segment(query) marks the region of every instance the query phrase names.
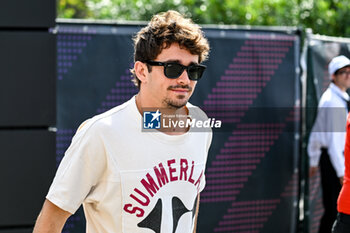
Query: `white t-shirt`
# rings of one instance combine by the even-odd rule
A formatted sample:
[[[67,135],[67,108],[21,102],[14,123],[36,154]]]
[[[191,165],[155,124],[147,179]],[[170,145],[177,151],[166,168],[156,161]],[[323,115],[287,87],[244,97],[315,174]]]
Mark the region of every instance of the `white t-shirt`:
[[[136,107],[135,96],[131,100],[104,113],[94,117],[84,122],[77,132],[60,165],[46,198],[59,207],[73,214],[82,203],[87,221],[87,233],[163,233],[167,232],[184,233],[189,233],[193,231],[193,225],[197,194],[205,187],[205,178],[204,173],[207,156],[212,137],[212,132],[194,132],[190,129],[187,133],[180,135],[169,135],[159,132],[141,132],[142,118]],[[192,105],[189,114],[193,111]]]

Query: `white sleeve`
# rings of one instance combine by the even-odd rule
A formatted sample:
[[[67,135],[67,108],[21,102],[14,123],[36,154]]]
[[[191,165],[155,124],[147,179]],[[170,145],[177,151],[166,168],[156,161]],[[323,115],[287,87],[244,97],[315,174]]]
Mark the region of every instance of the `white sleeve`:
[[[210,130],[207,142],[207,149],[206,147],[207,154],[208,154],[212,141],[213,134],[212,130]]]
[[[329,145],[328,152],[330,156],[330,160],[335,170],[338,177],[340,177],[344,176],[345,166],[344,153],[345,141],[346,133],[344,132],[333,132],[330,140],[331,140]]]
[[[315,167],[318,166],[320,158],[321,152],[321,148],[322,146],[319,140],[317,140],[321,137],[320,132],[316,132],[315,131],[311,132],[307,148],[307,150],[309,158],[309,163],[311,167]]]
[[[53,182],[47,195],[46,198],[59,207],[73,214],[77,210],[94,186],[97,185],[105,170],[106,164],[106,160],[104,148],[100,135],[96,126],[94,125],[87,124],[79,130],[73,138],[72,142],[60,164]]]
[[[206,166],[208,155],[209,150],[211,145],[213,134],[211,129],[210,132],[207,133],[206,140],[206,146],[205,150],[204,167],[203,174],[201,176],[201,181],[198,191],[199,189],[199,192],[203,191],[204,187],[205,189],[206,183],[205,172]]]
[[[324,131],[325,113],[324,111],[320,111],[321,108],[318,108],[317,116],[310,135],[308,144],[307,149],[308,154],[309,158],[309,165],[313,167],[318,166],[321,153],[322,143],[322,137],[324,137]]]
[[[345,163],[344,165],[344,151],[346,136],[346,117],[347,113],[346,109],[337,107],[338,108],[332,108],[329,112],[327,121],[332,125],[332,132],[329,133],[328,140],[328,152],[330,156],[330,160],[335,170],[338,177],[344,176]]]

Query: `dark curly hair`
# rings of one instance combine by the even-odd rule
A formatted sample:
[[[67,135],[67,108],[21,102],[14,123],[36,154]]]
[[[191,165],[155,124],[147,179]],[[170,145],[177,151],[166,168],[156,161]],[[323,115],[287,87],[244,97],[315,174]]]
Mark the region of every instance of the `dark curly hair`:
[[[209,44],[202,31],[199,25],[195,24],[191,19],[185,18],[179,13],[170,9],[169,11],[154,15],[148,25],[140,30],[134,38],[134,62],[139,61],[144,62],[148,60],[153,60],[160,54],[163,49],[170,47],[172,43],[178,43],[181,48],[185,48],[192,54],[199,56],[199,63],[200,63],[207,59],[209,52]],[[130,69],[133,76],[132,80],[137,87],[140,88],[140,82],[135,73],[134,69]],[[151,66],[147,66],[149,71],[151,71]]]

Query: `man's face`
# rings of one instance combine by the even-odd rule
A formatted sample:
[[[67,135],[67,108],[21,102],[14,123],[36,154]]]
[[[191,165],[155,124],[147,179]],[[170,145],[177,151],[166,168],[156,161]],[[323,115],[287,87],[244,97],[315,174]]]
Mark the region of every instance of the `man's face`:
[[[152,71],[147,74],[147,78],[146,82],[141,84],[141,89],[144,93],[143,97],[147,100],[148,105],[151,107],[158,107],[178,109],[186,105],[194,90],[196,85],[196,81],[190,80],[186,70],[176,79],[171,79],[167,78],[164,74],[164,66],[152,66]],[[176,62],[185,66],[192,64],[198,64],[199,56],[191,54],[188,50],[181,48],[177,43],[173,43],[169,48],[163,49],[161,53],[153,61],[164,62]]]
[[[345,91],[346,89],[350,88],[350,67],[345,67],[341,69],[337,71],[337,72],[334,76],[334,83],[341,89]]]

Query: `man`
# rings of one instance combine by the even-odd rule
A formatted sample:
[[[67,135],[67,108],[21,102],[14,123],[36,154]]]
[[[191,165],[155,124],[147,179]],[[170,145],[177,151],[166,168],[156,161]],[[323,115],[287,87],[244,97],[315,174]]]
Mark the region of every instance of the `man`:
[[[169,232],[186,233],[195,232],[196,219],[199,200],[199,192],[203,190],[205,184],[204,175],[206,160],[212,137],[211,131],[192,133],[192,127],[173,127],[165,131],[152,130],[148,132],[141,127],[145,109],[151,108],[187,118],[194,112],[205,114],[197,108],[187,103],[204,71],[205,66],[199,64],[207,58],[209,46],[199,26],[174,11],[169,11],[154,16],[148,25],[139,32],[135,38],[135,50],[134,81],[139,88],[139,93],[127,102],[88,120],[80,126],[58,169],[34,229],[34,233],[49,232],[61,232],[67,218],[83,204],[87,225],[86,231],[90,233],[106,233]],[[153,120],[158,119],[160,112],[153,113]]]
[[[350,86],[350,60],[344,56],[337,56],[330,61],[328,69],[331,78],[331,82],[328,88],[323,94],[319,102],[318,108],[318,112],[316,120],[309,138],[308,151],[310,162],[310,177],[316,172],[318,164],[320,163],[321,180],[323,196],[324,214],[321,220],[319,232],[330,232],[337,213],[336,208],[337,198],[341,187],[344,174],[344,157],[343,153],[345,141],[345,134],[346,118],[348,110],[347,105],[349,97],[346,91]]]
[[[346,139],[344,152],[345,158],[345,172],[343,185],[338,198],[338,203],[337,207],[338,213],[337,218],[334,224],[332,229],[332,233],[346,233],[350,232],[350,176],[350,122],[350,115],[349,113],[347,120],[346,135]],[[350,75],[350,71],[346,71],[349,73]]]

